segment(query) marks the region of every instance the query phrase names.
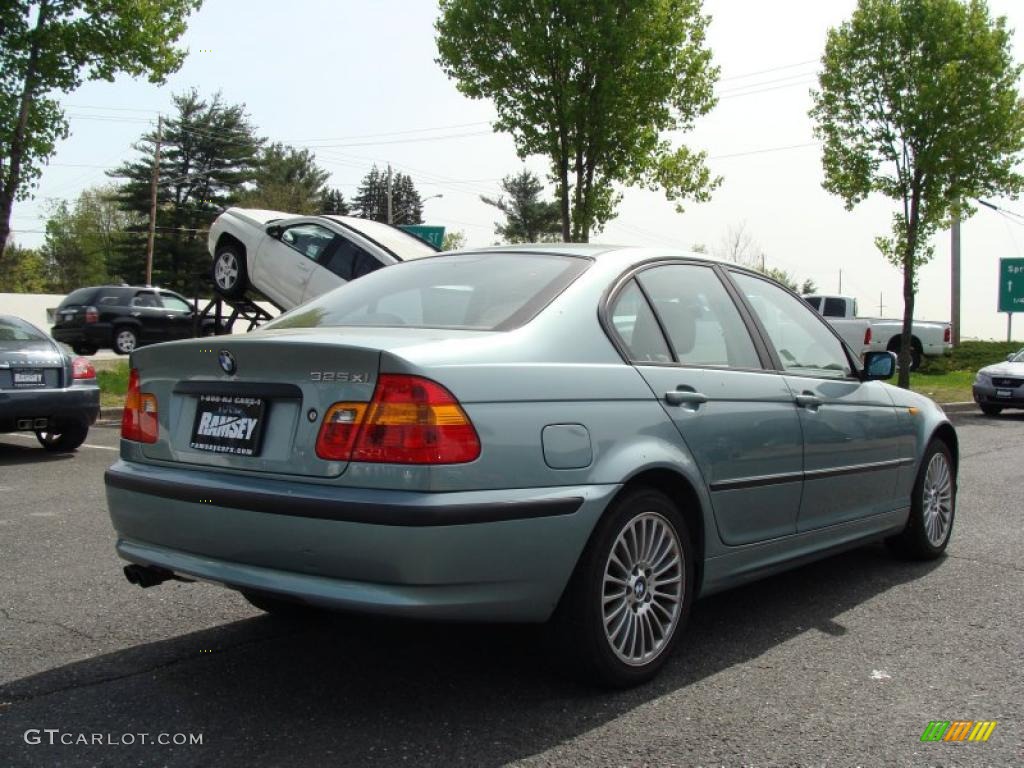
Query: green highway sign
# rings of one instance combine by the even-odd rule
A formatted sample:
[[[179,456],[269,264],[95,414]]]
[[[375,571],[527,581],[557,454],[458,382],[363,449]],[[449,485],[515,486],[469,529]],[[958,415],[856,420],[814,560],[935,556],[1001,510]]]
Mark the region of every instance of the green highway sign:
[[[998,312],[1024,313],[1024,258],[1001,258],[1000,263],[999,292],[999,299]]]
[[[399,225],[400,228],[407,232],[416,236],[439,249],[443,247],[445,231],[445,227],[441,226],[417,225]],[[1024,275],[1022,275],[1022,283],[1024,283]]]

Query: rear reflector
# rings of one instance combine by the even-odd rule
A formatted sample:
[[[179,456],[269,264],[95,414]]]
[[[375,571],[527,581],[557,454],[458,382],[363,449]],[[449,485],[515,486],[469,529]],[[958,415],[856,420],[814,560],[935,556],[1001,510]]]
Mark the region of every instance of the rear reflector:
[[[158,438],[158,418],[157,401],[154,395],[140,391],[139,376],[138,370],[133,368],[130,372],[129,382],[122,419],[121,438],[128,440],[145,443],[155,443]]]
[[[370,404],[338,403],[331,407],[325,416],[317,441],[317,455],[324,459],[382,463],[421,464],[447,464],[473,461],[479,456],[481,448],[475,428],[453,395],[440,384],[421,377],[397,374],[385,374],[380,376]]]
[[[82,357],[75,357],[72,361],[72,378],[76,380],[92,379],[96,379],[96,372],[94,366],[86,359]]]

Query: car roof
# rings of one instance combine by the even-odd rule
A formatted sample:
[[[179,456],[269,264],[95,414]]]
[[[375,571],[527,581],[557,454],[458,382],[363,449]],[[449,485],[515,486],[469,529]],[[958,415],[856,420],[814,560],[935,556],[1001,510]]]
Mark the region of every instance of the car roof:
[[[707,254],[667,247],[651,247],[590,243],[564,243],[558,242],[491,246],[478,248],[469,248],[454,252],[443,252],[439,255],[450,253],[524,253],[540,255],[571,256],[592,259],[599,262],[613,262],[618,265],[625,265],[659,259],[682,259],[725,264],[742,269],[747,269],[741,264]]]

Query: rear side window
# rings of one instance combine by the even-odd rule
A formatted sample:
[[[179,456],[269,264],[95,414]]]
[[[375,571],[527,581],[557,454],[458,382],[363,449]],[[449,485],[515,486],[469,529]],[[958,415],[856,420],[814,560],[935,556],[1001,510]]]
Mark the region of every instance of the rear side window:
[[[663,334],[649,305],[633,279],[617,296],[610,310],[610,317],[615,330],[627,348],[631,361],[639,363],[652,362],[672,362],[672,358]]]
[[[265,328],[371,326],[465,329],[474,330],[510,330],[527,322],[590,266],[590,260],[570,256],[496,252],[433,257],[389,266],[346,284],[264,326]]]
[[[845,315],[846,305],[845,299],[831,297],[824,300],[824,316],[831,317],[842,317]]]
[[[685,365],[708,366],[724,366],[749,369],[761,369],[760,360],[742,317],[719,278],[711,267],[689,264],[678,264],[651,268],[640,273],[638,279],[649,297],[668,335],[679,362]]]
[[[341,239],[336,248],[326,256],[322,263],[327,269],[345,280],[351,280],[369,273],[382,266],[381,262],[361,248],[350,241]]]

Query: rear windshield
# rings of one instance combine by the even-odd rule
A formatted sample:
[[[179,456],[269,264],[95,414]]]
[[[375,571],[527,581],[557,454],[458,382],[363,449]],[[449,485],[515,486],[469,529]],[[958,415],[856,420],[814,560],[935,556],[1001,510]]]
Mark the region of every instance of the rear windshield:
[[[33,326],[17,318],[9,317],[0,317],[0,342],[23,341],[30,341],[47,340],[47,336]]]
[[[93,295],[96,293],[97,289],[91,287],[78,289],[70,293],[59,305],[61,307],[81,305],[91,303]]]
[[[514,253],[489,253],[441,256],[389,266],[346,284],[264,326],[266,328],[360,326],[431,328],[483,330],[509,330],[528,322],[589,266],[590,261],[579,257]]]

